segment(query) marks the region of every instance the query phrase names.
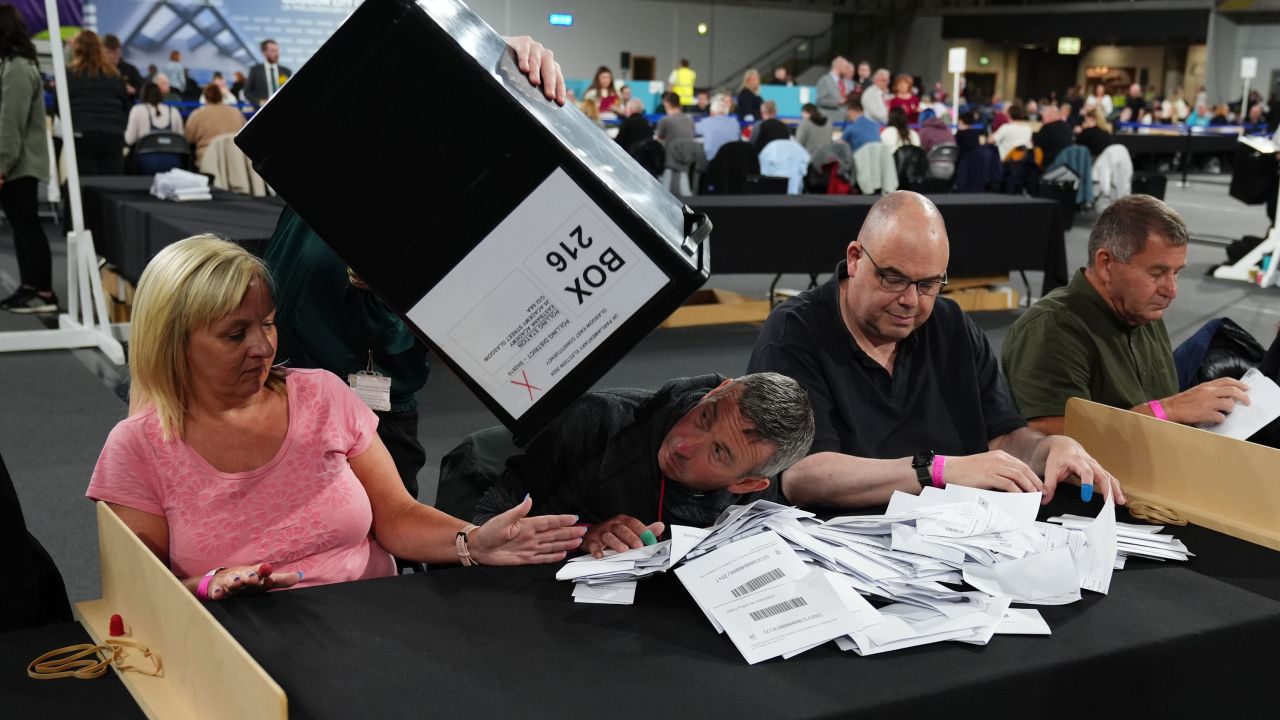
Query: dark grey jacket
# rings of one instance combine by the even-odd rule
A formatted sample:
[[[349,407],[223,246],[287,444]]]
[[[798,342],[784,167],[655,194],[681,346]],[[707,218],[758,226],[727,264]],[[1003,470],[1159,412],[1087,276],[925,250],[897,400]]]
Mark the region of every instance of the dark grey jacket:
[[[474,522],[481,523],[521,502],[527,493],[532,495],[534,515],[574,513],[585,523],[599,522],[624,513],[648,524],[657,521],[702,527],[710,526],[728,505],[763,498],[782,502],[773,482],[765,491],[741,496],[724,490],[697,494],[672,481],[666,483],[661,519],[657,510],[662,480],[657,461],[658,449],[671,428],[706,394],[725,379],[715,374],[672,380],[657,391],[621,389],[587,393],[529,442],[524,453],[509,459],[504,474],[478,503]]]

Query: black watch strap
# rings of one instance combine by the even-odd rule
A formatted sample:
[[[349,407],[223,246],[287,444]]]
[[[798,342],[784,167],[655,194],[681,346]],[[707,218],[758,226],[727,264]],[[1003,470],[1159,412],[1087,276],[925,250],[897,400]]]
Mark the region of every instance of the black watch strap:
[[[922,488],[933,486],[932,477],[932,466],[935,455],[933,450],[917,452],[913,457],[912,462],[912,467],[916,472],[916,477]]]

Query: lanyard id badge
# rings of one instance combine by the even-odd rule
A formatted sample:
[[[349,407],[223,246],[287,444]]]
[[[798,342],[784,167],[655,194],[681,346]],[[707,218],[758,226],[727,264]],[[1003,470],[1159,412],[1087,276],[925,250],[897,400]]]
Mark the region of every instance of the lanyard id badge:
[[[390,397],[391,379],[373,370],[372,352],[370,350],[366,369],[348,375],[349,385],[369,408],[376,411],[391,411]]]

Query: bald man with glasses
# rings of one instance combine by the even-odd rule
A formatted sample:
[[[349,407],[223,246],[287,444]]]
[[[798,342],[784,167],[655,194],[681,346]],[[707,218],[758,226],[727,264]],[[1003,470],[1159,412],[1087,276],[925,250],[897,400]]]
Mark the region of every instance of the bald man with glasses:
[[[949,245],[943,220],[934,204],[922,195],[900,190],[876,202],[832,278],[821,287],[799,294],[773,310],[757,340],[747,372],[773,371],[792,377],[808,392],[816,420],[816,437],[808,456],[781,474],[780,485],[791,503],[857,508],[885,504],[895,490],[918,493],[925,487],[953,484],[1015,492],[1042,492],[1047,503],[1060,483],[1072,478],[1125,502],[1117,482],[1073,439],[1031,430],[1019,414],[1000,371],[996,355],[983,332],[952,300],[937,297],[946,283]]]

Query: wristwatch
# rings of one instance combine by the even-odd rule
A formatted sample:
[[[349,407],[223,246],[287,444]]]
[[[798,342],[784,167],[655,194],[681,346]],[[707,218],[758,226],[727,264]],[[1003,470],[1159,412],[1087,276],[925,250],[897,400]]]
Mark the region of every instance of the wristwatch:
[[[935,451],[929,450],[917,452],[913,457],[912,462],[912,467],[916,472],[917,479],[922,488],[933,486],[931,468],[935,455]]]

